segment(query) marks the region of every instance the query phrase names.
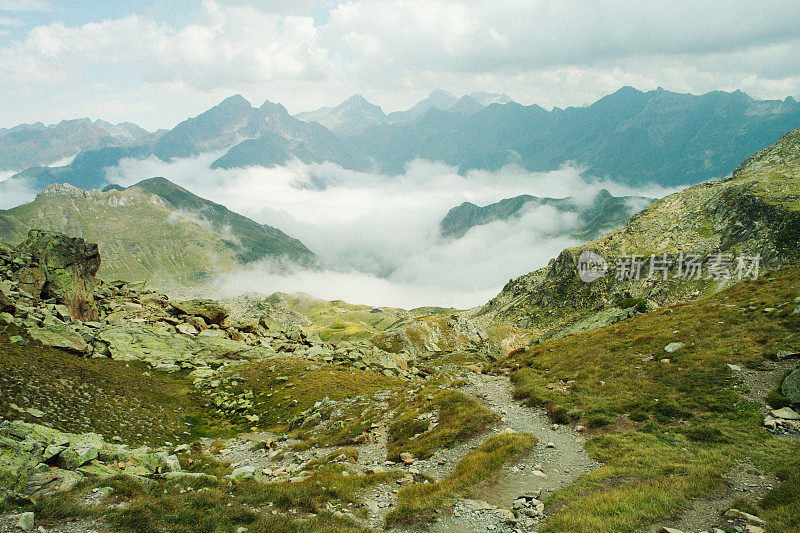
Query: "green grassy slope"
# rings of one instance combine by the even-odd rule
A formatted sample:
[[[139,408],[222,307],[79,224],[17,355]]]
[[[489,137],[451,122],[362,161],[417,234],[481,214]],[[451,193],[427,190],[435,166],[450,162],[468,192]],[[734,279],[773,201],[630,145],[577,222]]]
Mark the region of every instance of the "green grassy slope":
[[[0,241],[15,245],[23,240],[29,229],[36,228],[78,236],[99,244],[103,260],[99,275],[106,280],[121,279],[149,282],[156,285],[192,285],[219,271],[229,271],[246,262],[264,258],[285,258],[307,265],[313,263],[313,254],[298,241],[271,227],[262,225],[230,211],[223,206],[200,198],[162,178],[154,178],[125,189],[86,192],[67,186],[55,186],[39,195],[35,201],[0,213]]]
[[[800,267],[785,267],[757,280],[741,282],[721,292],[690,303],[663,308],[620,323],[544,343],[497,362],[495,368],[510,372],[517,396],[532,404],[544,405],[558,421],[570,420],[589,426],[588,452],[606,465],[580,478],[577,483],[554,494],[548,503],[554,514],[545,527],[545,531],[638,531],[648,524],[666,519],[691,503],[692,498],[705,497],[725,487],[725,475],[742,464],[762,474],[777,474],[786,483],[760,504],[759,513],[768,520],[769,531],[789,531],[800,526],[798,479],[792,472],[800,455],[800,440],[775,438],[762,427],[762,401],[767,395],[774,402],[774,391],[786,371],[770,360],[780,350],[799,351],[800,314],[793,313],[800,290]],[[749,384],[762,380],[774,382],[769,390],[756,393]],[[666,344],[681,341],[685,346],[672,354],[664,351]],[[742,372],[731,371],[726,364],[740,365]]]

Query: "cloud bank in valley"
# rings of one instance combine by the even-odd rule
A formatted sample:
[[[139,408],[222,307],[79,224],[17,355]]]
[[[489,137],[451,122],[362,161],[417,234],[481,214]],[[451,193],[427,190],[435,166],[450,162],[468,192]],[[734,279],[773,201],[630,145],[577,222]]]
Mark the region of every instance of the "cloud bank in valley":
[[[662,196],[672,191],[656,188],[637,190],[611,182],[589,181],[580,176],[581,169],[568,166],[554,172],[532,173],[511,165],[496,172],[473,171],[461,176],[455,168],[440,163],[413,161],[404,174],[393,177],[345,170],[333,164],[308,165],[295,161],[283,167],[211,170],[207,166],[219,154],[205,154],[199,157],[166,163],[155,159],[125,160],[108,172],[109,181],[127,186],[149,177],[163,176],[193,192],[267,225],[272,225],[297,238],[318,255],[324,270],[279,274],[269,264],[251,265],[241,272],[219,276],[212,288],[221,297],[252,291],[262,293],[303,291],[326,299],[343,299],[354,303],[406,307],[435,305],[465,308],[485,303],[511,278],[542,266],[562,249],[579,243],[571,238],[552,235],[575,226],[577,217],[547,207],[529,208],[518,218],[475,227],[457,241],[441,238],[438,224],[450,208],[467,201],[482,205],[521,194],[559,197],[572,196],[589,203],[602,187],[616,195],[631,194]]]

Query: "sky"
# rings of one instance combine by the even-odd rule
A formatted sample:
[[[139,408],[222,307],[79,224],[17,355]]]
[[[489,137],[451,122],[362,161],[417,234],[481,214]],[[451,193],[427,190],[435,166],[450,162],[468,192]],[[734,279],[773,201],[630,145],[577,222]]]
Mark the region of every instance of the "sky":
[[[188,116],[195,116],[231,94],[240,93],[257,105],[266,99],[284,104],[293,113],[335,104],[357,92],[389,111],[407,108],[437,87],[460,94],[476,91],[504,92],[520,103],[552,106],[586,105],[624,85],[695,93],[740,89],[758,98],[780,99],[800,95],[800,5],[796,0],[738,1],[675,0],[670,2],[547,0],[351,0],[253,0],[104,0],[0,0],[0,128],[37,120],[48,124],[76,116],[135,122],[149,129],[170,128]]]

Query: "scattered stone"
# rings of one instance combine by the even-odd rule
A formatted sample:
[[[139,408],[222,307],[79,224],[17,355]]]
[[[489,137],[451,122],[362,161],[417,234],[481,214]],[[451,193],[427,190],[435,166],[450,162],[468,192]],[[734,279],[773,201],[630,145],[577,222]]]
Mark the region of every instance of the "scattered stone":
[[[256,473],[256,469],[251,466],[242,466],[234,469],[230,475],[225,476],[225,479],[231,481],[240,481],[248,479],[253,479]]]
[[[733,364],[728,364],[726,365],[729,370],[736,373],[740,373],[742,370],[740,366]]]
[[[722,515],[728,518],[739,519],[744,520],[752,524],[763,525],[765,521],[756,516],[739,510],[734,508],[731,508]]]
[[[413,464],[416,460],[415,456],[412,453],[408,452],[402,452],[399,456],[401,460],[405,464],[409,465]]]
[[[172,302],[172,306],[180,312],[190,316],[202,317],[207,324],[220,324],[230,315],[226,308],[214,300],[202,299],[197,299],[193,300]]]
[[[84,355],[88,349],[88,345],[84,338],[80,333],[65,326],[51,325],[43,327],[32,327],[28,329],[29,335],[35,340],[39,341],[45,346],[63,349],[78,354]]]
[[[771,411],[772,416],[776,418],[787,420],[800,420],[800,415],[792,409],[788,407],[783,408]]]
[[[18,515],[17,527],[23,531],[30,532],[34,530],[35,524],[35,514],[32,512],[26,512]]]
[[[57,461],[58,467],[68,470],[74,470],[90,462],[98,457],[98,451],[96,448],[88,446],[81,446],[79,447],[71,447],[64,449],[58,456]]]
[[[191,324],[187,323],[181,323],[174,327],[179,333],[187,335],[196,335],[200,332],[196,327]]]
[[[664,348],[664,351],[668,353],[673,353],[685,347],[685,343],[679,342],[668,343]]]

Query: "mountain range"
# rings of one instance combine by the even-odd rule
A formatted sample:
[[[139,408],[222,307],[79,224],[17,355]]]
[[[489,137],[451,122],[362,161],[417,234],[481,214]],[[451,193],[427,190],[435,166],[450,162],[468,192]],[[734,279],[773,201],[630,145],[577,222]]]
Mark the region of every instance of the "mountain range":
[[[537,105],[523,106],[502,95],[475,93],[459,98],[439,90],[406,111],[385,114],[380,108],[357,95],[337,106],[291,116],[282,105],[268,101],[256,108],[238,94],[199,115],[182,122],[171,130],[146,135],[136,130],[136,138],[83,142],[81,151],[69,165],[52,168],[33,165],[0,184],[0,188],[24,185],[38,192],[51,184],[65,182],[84,189],[101,188],[108,184],[105,169],[117,165],[121,159],[155,157],[167,161],[207,152],[224,152],[210,167],[219,168],[281,165],[294,158],[307,163],[331,162],[351,170],[399,174],[414,158],[447,163],[465,173],[473,169],[494,170],[513,164],[530,171],[550,171],[572,163],[588,175],[612,179],[629,184],[689,185],[730,174],[745,157],[774,143],[784,133],[800,126],[800,105],[794,99],[762,101],[737,91],[731,93],[716,91],[701,95],[681,94],[660,89],[646,92],[624,87],[588,106],[547,110]],[[41,164],[41,160],[69,154],[66,149],[55,149],[59,142],[46,140],[45,130],[38,126],[3,133],[0,142],[8,143],[7,153],[17,153],[18,165]],[[14,141],[22,130],[44,136],[37,146]]]
[[[113,186],[104,191],[85,191],[67,184],[52,185],[40,193],[34,201],[0,213],[0,241],[8,244],[20,242],[33,228],[66,233],[98,242],[103,259],[99,275],[108,281],[119,279],[146,281],[151,285],[168,286],[190,286],[202,281],[215,272],[228,271],[247,263],[264,259],[287,260],[305,266],[313,266],[316,258],[301,242],[272,227],[259,224],[220,205],[197,196],[163,178],[151,178],[126,188]]]
[[[17,170],[35,166],[48,165],[73,157],[83,150],[122,145],[129,143],[140,142],[152,134],[132,123],[113,124],[100,120],[91,121],[88,117],[83,119],[65,120],[57,124],[46,126],[40,122],[33,124],[23,124],[10,128],[0,130],[0,171]]]
[[[440,224],[440,234],[445,237],[461,238],[473,227],[488,224],[495,221],[522,217],[529,210],[541,207],[550,207],[562,213],[573,213],[577,215],[578,221],[576,226],[563,228],[564,233],[583,240],[589,240],[617,227],[624,225],[631,216],[651,203],[654,199],[637,196],[614,197],[604,188],[588,203],[572,198],[542,198],[529,195],[522,195],[506,199],[481,207],[469,202],[465,202],[451,209],[442,220]]]

